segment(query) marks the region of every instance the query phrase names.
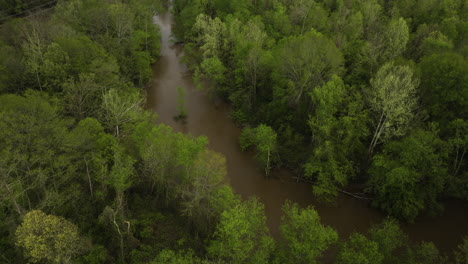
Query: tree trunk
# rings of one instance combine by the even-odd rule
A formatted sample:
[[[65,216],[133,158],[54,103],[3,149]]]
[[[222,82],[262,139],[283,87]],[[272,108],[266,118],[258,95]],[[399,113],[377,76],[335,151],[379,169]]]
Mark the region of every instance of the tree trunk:
[[[368,158],[370,159],[373,153],[374,149],[377,144],[381,134],[383,130],[384,125],[386,121],[386,117],[384,115],[384,112],[382,112],[381,116],[375,131],[374,134],[373,138],[370,144],[368,151]],[[385,119],[383,118],[385,117]]]
[[[6,189],[7,190],[10,197],[11,201],[13,204],[18,214],[21,216],[24,214],[22,209],[20,205],[18,203],[14,194],[6,182],[3,182],[3,184]]]
[[[92,198],[93,196],[93,188],[90,174],[89,170],[88,161],[87,162],[86,158],[84,159],[86,167],[86,171],[88,179],[89,185],[91,196]]]

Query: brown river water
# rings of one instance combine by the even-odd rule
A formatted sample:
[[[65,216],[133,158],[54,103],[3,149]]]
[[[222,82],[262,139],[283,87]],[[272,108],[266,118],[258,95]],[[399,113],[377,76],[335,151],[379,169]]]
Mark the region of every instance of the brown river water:
[[[322,205],[313,198],[311,185],[294,181],[292,172],[286,169],[276,170],[271,178],[266,178],[251,154],[242,152],[238,144],[238,138],[240,130],[229,117],[229,106],[221,101],[212,99],[204,92],[196,89],[185,65],[180,62],[183,52],[180,46],[171,44],[171,29],[173,22],[173,17],[170,13],[154,16],[154,22],[160,26],[162,37],[161,57],[153,66],[153,78],[152,83],[147,90],[147,107],[157,112],[161,122],[171,126],[177,131],[199,136],[203,135],[209,138],[209,148],[223,154],[226,158],[228,171],[227,176],[230,184],[235,192],[245,198],[256,196],[265,206],[268,227],[274,236],[278,237],[279,232],[278,228],[282,212],[281,208],[287,198],[292,201],[304,206],[312,205],[316,209],[321,217],[322,223],[331,226],[337,230],[341,238],[345,238],[354,231],[365,233],[371,225],[378,223],[384,219],[385,215],[379,211],[370,207],[369,203],[344,194],[339,196],[335,205]],[[449,253],[461,242],[463,236],[468,234],[468,204],[460,201],[448,201],[442,214],[434,218],[422,216],[413,224],[402,223],[402,227],[412,241],[433,241],[442,252]],[[177,86],[185,87],[186,93],[186,105],[188,116],[185,123],[175,121],[177,101]]]

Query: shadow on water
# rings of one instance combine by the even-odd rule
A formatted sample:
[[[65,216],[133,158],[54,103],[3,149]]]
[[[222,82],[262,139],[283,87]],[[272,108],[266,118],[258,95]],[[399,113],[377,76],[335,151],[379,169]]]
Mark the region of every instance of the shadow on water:
[[[336,229],[342,238],[346,237],[353,232],[366,232],[371,225],[378,223],[385,218],[384,214],[370,207],[368,202],[356,199],[346,195],[339,195],[335,206],[328,206],[318,203],[313,197],[310,185],[293,181],[291,171],[285,169],[275,170],[271,179],[265,178],[251,154],[242,152],[237,142],[240,131],[229,118],[229,106],[220,102],[215,103],[202,91],[196,89],[191,78],[187,73],[187,67],[179,61],[183,53],[181,46],[170,44],[171,28],[174,19],[169,12],[154,17],[154,22],[160,26],[162,35],[162,56],[153,67],[153,80],[147,91],[148,100],[147,107],[157,112],[161,122],[171,126],[177,131],[191,134],[195,136],[206,135],[209,140],[209,148],[221,153],[226,156],[228,172],[227,178],[235,192],[245,198],[256,196],[264,203],[267,217],[267,223],[271,232],[276,237],[280,236],[278,228],[282,212],[281,207],[287,198],[305,207],[309,205],[314,206],[319,213],[324,224],[329,225]],[[444,252],[449,253],[457,244],[461,242],[462,236],[468,234],[468,204],[458,201],[451,201],[446,203],[446,208],[443,214],[435,218],[423,217],[417,220],[415,224],[403,224],[403,228],[413,241],[432,241]],[[173,118],[176,114],[178,85],[186,89],[186,106],[188,115],[184,123],[178,122]]]

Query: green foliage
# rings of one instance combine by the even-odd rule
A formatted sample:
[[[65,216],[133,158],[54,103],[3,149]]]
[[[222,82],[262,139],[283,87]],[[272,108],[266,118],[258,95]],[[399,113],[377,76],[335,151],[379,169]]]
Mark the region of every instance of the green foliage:
[[[194,256],[191,252],[175,252],[171,250],[162,250],[158,255],[150,264],[189,264],[202,263],[199,259]]]
[[[98,115],[99,107],[102,102],[102,93],[105,89],[102,84],[97,83],[98,79],[95,74],[80,74],[77,80],[69,80],[61,85],[64,93],[63,98],[64,107],[69,114],[80,120],[90,116],[96,117]]]
[[[363,151],[363,145],[360,143],[362,138],[367,135],[366,130],[366,113],[363,109],[363,101],[350,88],[345,86],[344,82],[338,77],[334,75],[331,80],[322,86],[314,89],[310,94],[314,108],[314,114],[311,115],[308,123],[312,132],[312,139],[314,146],[313,154],[309,161],[305,166],[305,176],[317,178],[317,181],[313,188],[314,194],[325,200],[330,201],[337,196],[339,188],[346,186],[348,182],[356,173],[356,165],[353,164],[353,155]]]
[[[179,191],[182,201],[182,207],[183,213],[189,216],[201,215],[203,217],[202,225],[213,212],[209,201],[221,184],[227,173],[226,168],[226,161],[224,156],[218,153],[209,150],[205,150],[198,154],[190,169],[190,172],[186,180],[189,184],[182,185]]]
[[[24,249],[25,254],[30,258],[32,262],[37,262],[44,260],[53,263],[70,263],[72,259],[83,251],[82,245],[80,245],[80,238],[77,226],[71,223],[64,218],[46,214],[38,210],[34,210],[29,212],[25,215],[23,223],[19,226],[16,232],[17,240],[16,245]]]
[[[245,150],[252,146],[254,146],[257,152],[256,157],[259,162],[264,166],[265,170],[265,174],[268,175],[271,169],[272,165],[276,159],[275,155],[277,155],[277,136],[275,131],[270,127],[266,125],[262,124],[255,128],[247,128],[243,129],[239,139],[240,144],[242,149]]]
[[[214,258],[227,261],[229,263],[237,264],[238,263],[254,263],[256,264],[269,263],[270,255],[274,247],[274,242],[268,233],[268,229],[265,225],[265,216],[263,210],[263,205],[255,199],[252,199],[238,204],[234,207],[223,212],[221,216],[220,222],[217,227],[214,236],[207,249],[209,255]]]
[[[106,126],[108,130],[113,132],[116,137],[122,136],[120,131],[123,125],[131,123],[134,123],[140,119],[142,110],[141,109],[142,100],[137,90],[132,89],[127,92],[120,92],[111,88],[107,93],[103,95],[102,99],[101,112],[101,120]]]
[[[370,188],[376,195],[373,204],[381,208],[391,215],[412,221],[422,211],[428,209],[433,211],[437,210],[440,206],[437,199],[444,189],[447,177],[447,172],[445,162],[447,155],[446,149],[443,142],[439,139],[436,131],[426,131],[419,128],[407,137],[399,141],[394,141],[387,144],[382,153],[375,156],[370,170],[371,176],[370,183]]]
[[[87,264],[98,264],[102,263],[106,261],[108,257],[108,253],[104,246],[100,245],[95,245],[90,249],[89,253],[81,258],[82,259],[80,263]]]
[[[379,251],[378,244],[375,242],[358,233],[355,233],[350,235],[349,241],[345,242],[337,257],[337,264],[379,264],[383,263],[383,255]]]
[[[388,63],[381,67],[374,78],[370,81],[372,88],[368,93],[368,100],[370,108],[375,114],[375,120],[377,123],[373,137],[369,149],[369,156],[373,153],[375,147],[381,140],[385,140],[397,136],[403,136],[409,128],[414,117],[417,100],[416,89],[418,85],[418,81],[414,80],[412,70],[407,66],[396,66],[392,63]]]
[[[429,34],[423,41],[421,45],[422,52],[425,56],[430,55],[434,53],[441,53],[445,51],[451,50],[453,47],[452,41],[445,36],[445,35],[438,31],[434,31]]]
[[[436,54],[423,58],[419,66],[421,70],[421,82],[422,100],[432,119],[443,124],[458,117],[459,118],[466,117],[468,113],[466,112],[468,108],[467,104],[468,84],[468,63],[465,58],[459,54],[453,53]]]
[[[288,201],[283,207],[284,214],[282,218],[282,224],[280,227],[281,233],[285,240],[284,245],[285,249],[282,263],[318,263],[317,260],[330,245],[338,240],[338,235],[333,228],[323,226],[320,222],[320,218],[317,212],[311,207],[300,209],[297,204],[292,204]]]
[[[421,263],[434,264],[439,263],[441,264],[448,263],[447,258],[441,256],[439,251],[432,242],[420,242],[422,243],[414,248],[415,249],[410,250],[409,255],[407,262],[412,264],[413,263],[417,264]]]
[[[39,16],[23,13],[27,18],[1,21],[0,42],[0,262],[15,263],[35,262],[62,263],[317,263],[328,246],[337,241],[337,232],[321,224],[318,214],[313,209],[286,204],[281,229],[284,238],[273,255],[274,245],[266,227],[262,204],[256,201],[243,202],[225,182],[226,161],[223,156],[207,149],[207,138],[176,133],[168,126],[155,124],[155,116],[142,109],[142,94],[133,86],[144,87],[151,79],[151,65],[160,55],[160,32],[152,17],[169,5],[168,1],[121,1],[72,0],[57,2],[55,8]],[[461,0],[369,1],[254,0],[176,0],[173,4],[175,42],[184,42],[184,59],[198,85],[207,84],[215,95],[232,104],[234,118],[244,129],[239,140],[243,149],[253,147],[267,175],[274,165],[285,165],[315,181],[311,189],[322,199],[331,201],[350,183],[367,184],[374,195],[374,205],[394,216],[411,220],[424,211],[439,209],[441,197],[468,198],[466,106],[467,5]],[[430,242],[412,246],[395,221],[388,220],[371,229],[368,236],[352,234],[338,253],[338,263],[445,263],[449,260]],[[0,0],[0,20],[49,1]],[[454,261],[466,263],[466,238],[456,251]],[[187,114],[183,103],[180,99],[177,112]],[[78,227],[87,237],[85,244],[78,233]],[[367,156],[363,147],[370,144]]]
[[[341,54],[332,41],[322,34],[312,30],[305,34],[295,37],[290,37],[282,39],[278,44],[276,52],[276,64],[274,76],[275,81],[281,84],[281,89],[285,89],[287,94],[288,102],[293,105],[298,105],[303,97],[315,87],[320,85],[329,80],[333,74],[340,74],[343,61]]]
[[[466,199],[468,198],[468,180],[466,167],[467,165],[465,154],[468,147],[468,122],[463,119],[456,119],[450,123],[450,129],[452,132],[448,140],[448,144],[450,149],[449,152],[448,170],[450,174],[450,177],[448,181],[447,192],[455,197]]]
[[[463,240],[463,242],[459,245],[458,246],[456,251],[455,254],[456,263],[459,264],[466,263],[468,260],[468,239],[466,236]]]
[[[1,198],[6,199],[8,206],[15,210],[20,216],[23,212],[22,208],[27,205],[36,207],[40,204],[52,207],[59,206],[68,199],[73,199],[72,195],[62,198],[58,195],[69,182],[73,175],[74,169],[70,161],[70,156],[63,152],[67,149],[66,143],[68,120],[60,118],[56,105],[51,105],[43,94],[29,91],[25,97],[15,95],[0,95],[0,127],[1,131],[0,136],[0,168],[2,172],[0,178],[2,182],[1,188],[8,196]]]
[[[371,228],[369,232],[371,239],[377,243],[379,247],[379,252],[383,255],[384,259],[383,263],[398,263],[402,261],[398,257],[397,251],[403,248],[407,245],[408,238],[407,237],[400,228],[400,227],[396,220],[392,219],[388,219],[377,225]]]

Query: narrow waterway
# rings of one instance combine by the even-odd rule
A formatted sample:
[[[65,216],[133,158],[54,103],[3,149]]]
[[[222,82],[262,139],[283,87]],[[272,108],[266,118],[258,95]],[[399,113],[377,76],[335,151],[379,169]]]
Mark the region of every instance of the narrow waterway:
[[[154,17],[154,22],[160,26],[162,35],[162,56],[153,67],[153,78],[152,85],[147,89],[148,103],[148,108],[157,112],[161,122],[171,126],[176,130],[197,136],[204,135],[208,137],[210,148],[226,156],[228,172],[228,180],[235,192],[245,198],[256,196],[264,203],[267,217],[267,223],[273,235],[277,236],[281,215],[281,207],[287,198],[303,206],[313,205],[319,213],[324,224],[329,225],[336,229],[342,238],[355,231],[360,232],[366,232],[371,225],[379,222],[385,218],[384,214],[370,207],[366,201],[359,200],[346,195],[339,195],[335,206],[325,206],[319,203],[312,197],[310,185],[296,182],[292,179],[292,173],[287,170],[273,171],[273,177],[269,179],[265,178],[251,154],[242,152],[237,142],[240,131],[229,118],[229,106],[220,101],[212,100],[202,91],[196,89],[186,68],[180,61],[183,52],[180,46],[173,46],[170,41],[173,18],[170,12]],[[457,201],[447,202],[445,212],[436,218],[422,217],[413,224],[404,224],[403,228],[413,241],[432,241],[444,252],[449,253],[457,244],[461,242],[462,236],[468,234],[468,204]],[[186,90],[186,105],[188,112],[188,117],[185,123],[177,122],[172,118],[176,115],[177,97],[177,86],[183,86]]]

